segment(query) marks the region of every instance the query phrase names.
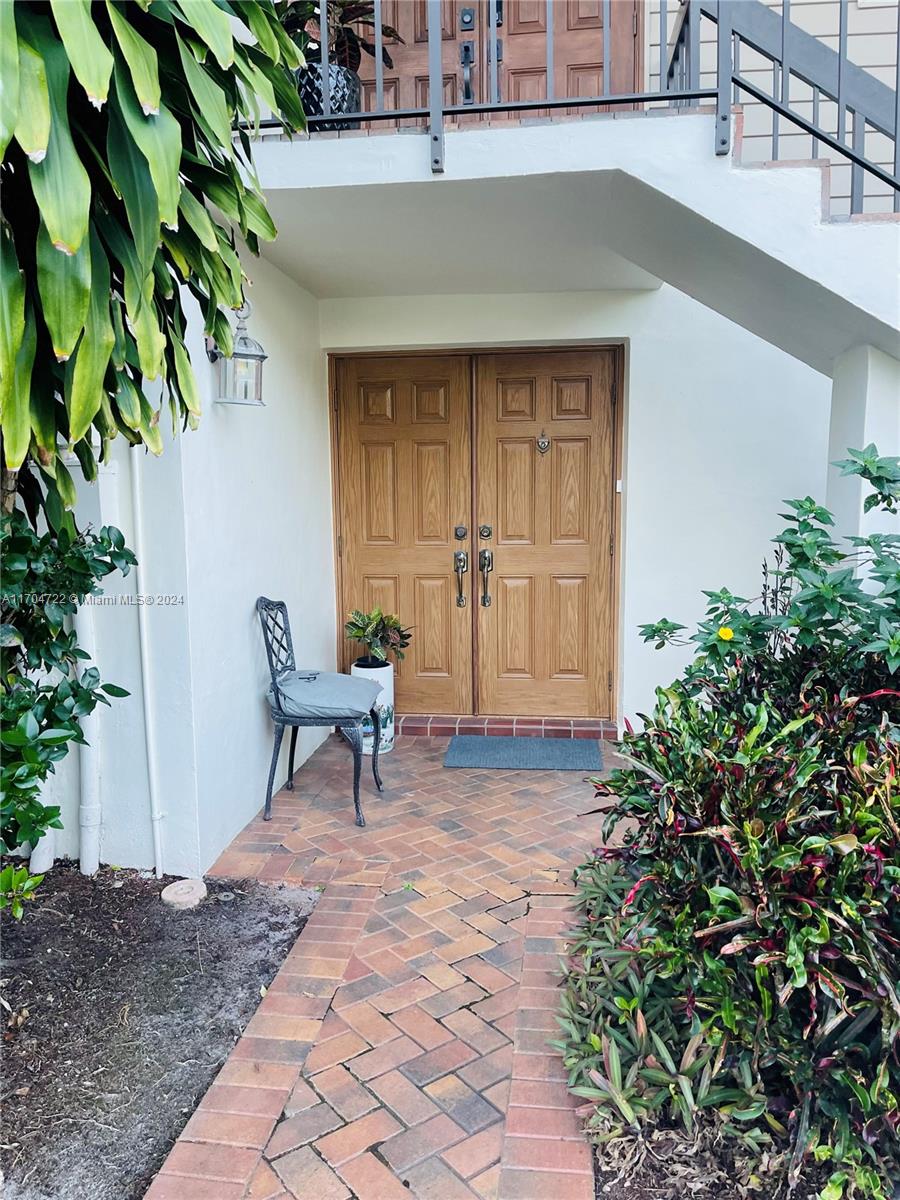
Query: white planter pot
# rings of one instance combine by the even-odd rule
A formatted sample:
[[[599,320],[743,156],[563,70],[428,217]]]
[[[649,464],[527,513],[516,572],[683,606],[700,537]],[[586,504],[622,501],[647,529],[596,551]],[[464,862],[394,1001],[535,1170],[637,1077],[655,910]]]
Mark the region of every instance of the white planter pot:
[[[380,754],[390,752],[394,745],[394,665],[389,662],[375,666],[365,665],[364,660],[359,660],[351,665],[351,675],[369,679],[379,684],[382,689],[375,702],[375,706],[379,713],[381,725]],[[374,732],[371,720],[366,718],[363,723],[363,753],[370,756],[373,751]]]

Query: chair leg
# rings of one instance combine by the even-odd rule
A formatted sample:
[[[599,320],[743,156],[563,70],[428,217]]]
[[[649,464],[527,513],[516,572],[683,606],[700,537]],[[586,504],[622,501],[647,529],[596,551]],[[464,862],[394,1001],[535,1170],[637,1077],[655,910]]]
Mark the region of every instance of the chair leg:
[[[275,728],[273,754],[270,767],[264,813],[264,820],[269,821],[271,817],[272,794],[276,769],[284,733],[284,726],[278,723]]]
[[[363,738],[361,724],[346,725],[344,732],[352,747],[354,759],[354,771],[353,792],[357,826],[365,827],[365,820],[361,809],[359,792],[363,751]]]
[[[374,739],[373,744],[372,765],[373,775],[378,791],[383,791],[383,785],[379,770],[379,754],[381,730],[380,714],[377,708],[373,707],[370,714],[373,724],[373,735]]]
[[[292,726],[291,731],[289,754],[289,765],[287,782],[285,786],[287,790],[294,790],[293,776],[294,776],[295,753],[298,731],[298,726]]]

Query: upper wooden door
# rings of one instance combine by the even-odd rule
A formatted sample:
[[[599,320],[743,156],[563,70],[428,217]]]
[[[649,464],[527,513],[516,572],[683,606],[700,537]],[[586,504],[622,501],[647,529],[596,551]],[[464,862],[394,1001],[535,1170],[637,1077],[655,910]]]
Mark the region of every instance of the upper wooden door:
[[[615,350],[480,354],[476,374],[476,493],[474,523],[479,530],[478,554],[487,549],[493,556],[493,569],[487,576],[487,606],[477,599],[477,701],[479,713],[612,717],[613,498]],[[480,534],[489,525],[490,537]]]
[[[548,96],[547,57],[547,0],[445,0],[441,5],[443,100],[445,106],[461,105],[468,97],[474,105],[497,101],[491,93],[490,3],[497,9],[499,49],[497,80],[500,103],[542,99]],[[552,92],[555,99],[603,94],[604,39],[609,40],[610,93],[640,91],[639,31],[641,6],[639,0],[611,0],[609,30],[603,27],[603,0],[557,0],[549,7],[552,18]],[[429,81],[426,0],[382,0],[382,21],[398,31],[404,42],[385,44],[394,66],[384,68],[384,107],[389,110],[427,107]],[[377,107],[374,58],[365,55],[360,67],[364,111]],[[488,119],[479,113],[452,118],[466,125]],[[385,128],[385,122],[371,123],[371,129]],[[464,56],[470,60],[468,70],[462,63]]]
[[[638,40],[639,4],[634,0],[612,0],[610,7],[610,28],[605,30],[603,20],[604,0],[557,0],[550,8],[552,23],[552,77],[548,88],[547,54],[548,6],[545,0],[509,0],[503,7],[503,24],[498,32],[502,45],[499,79],[500,101],[524,101],[544,99],[552,91],[553,98],[599,96],[604,93],[604,41],[609,41],[609,68],[608,93],[640,92]],[[525,116],[546,115],[547,110],[528,111]],[[598,109],[571,109],[572,114]]]
[[[472,712],[472,605],[457,606],[453,554],[470,546],[453,535],[456,526],[469,527],[471,507],[470,360],[460,355],[337,360],[336,367],[337,432],[339,467],[342,595],[344,609],[381,607],[414,627],[412,643],[396,674],[396,705],[398,712]],[[345,648],[345,667],[360,651],[350,643]]]

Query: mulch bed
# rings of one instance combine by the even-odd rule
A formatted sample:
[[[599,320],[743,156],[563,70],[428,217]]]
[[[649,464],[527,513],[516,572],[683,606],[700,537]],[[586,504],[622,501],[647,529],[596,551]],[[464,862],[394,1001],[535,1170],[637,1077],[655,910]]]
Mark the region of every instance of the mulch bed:
[[[209,895],[196,909],[178,912],[161,903],[158,896],[166,882],[132,871],[105,869],[92,878],[83,877],[73,865],[62,865],[49,872],[21,922],[5,920],[1,990],[4,1007],[3,1134],[0,1156],[6,1179],[4,1200],[140,1200],[170,1147],[240,1035],[313,908],[318,893],[303,889],[207,880]]]

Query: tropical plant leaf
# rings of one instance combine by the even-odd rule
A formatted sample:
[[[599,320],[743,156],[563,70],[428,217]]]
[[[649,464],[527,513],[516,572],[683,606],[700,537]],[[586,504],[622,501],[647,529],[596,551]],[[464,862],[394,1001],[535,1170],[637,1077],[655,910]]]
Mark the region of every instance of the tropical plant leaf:
[[[213,134],[221,144],[227,144],[232,135],[231,123],[225,94],[208,73],[197,61],[189,48],[176,32],[176,39],[181,63],[193,106],[197,112],[209,126]]]
[[[114,71],[114,90],[110,104],[117,104],[128,130],[147,162],[156,193],[161,221],[172,228],[177,228],[180,191],[181,132],[179,124],[170,111],[163,105],[156,117],[147,117],[142,114],[129,78],[117,62]]]
[[[157,52],[134,28],[113,0],[106,0],[106,7],[117,44],[128,67],[133,88],[144,117],[156,116],[160,113],[161,97]]]
[[[91,0],[51,0],[51,8],[55,22],[74,73],[94,106],[100,109],[107,99],[113,63],[113,57],[98,30],[91,16]]]
[[[50,335],[54,354],[58,361],[66,361],[71,355],[84,326],[90,295],[91,269],[91,256],[88,241],[84,240],[75,254],[66,255],[54,247],[46,226],[42,223],[38,232],[36,255],[38,284],[45,322]]]
[[[23,13],[17,13],[17,22],[23,26],[23,32],[30,44],[39,50],[45,65],[51,116],[50,134],[46,154],[40,162],[29,161],[29,174],[35,198],[52,244],[67,254],[75,255],[87,235],[91,192],[89,176],[76,151],[69,127],[67,101],[70,68],[63,46],[53,35],[48,21]]]
[[[18,42],[19,84],[19,107],[15,131],[16,140],[30,160],[39,163],[46,155],[49,139],[51,122],[50,103],[45,65],[42,56],[21,37]]]
[[[109,309],[110,274],[107,259],[96,231],[92,229],[89,238],[91,258],[91,281],[89,307],[83,335],[77,348],[68,406],[70,442],[77,443],[87,432],[101,405],[104,378],[115,340]]]
[[[175,6],[184,21],[193,29],[203,42],[212,52],[220,67],[224,69],[231,67],[235,60],[231,22],[227,13],[210,0],[175,0]]]
[[[160,217],[157,195],[146,159],[133,140],[116,106],[111,106],[107,136],[107,153],[115,184],[123,200],[134,243],[141,280],[150,272],[160,240]]]
[[[15,24],[14,5],[10,3],[0,3],[0,156],[4,155],[8,145],[13,136],[17,120],[19,103],[19,76],[18,43]]]

